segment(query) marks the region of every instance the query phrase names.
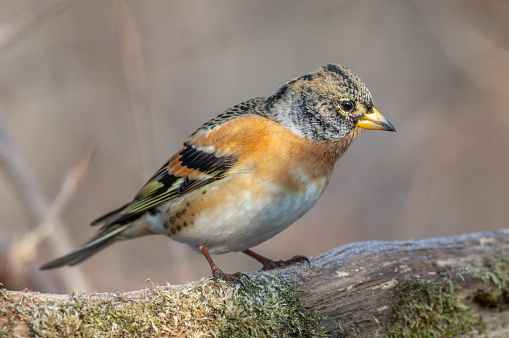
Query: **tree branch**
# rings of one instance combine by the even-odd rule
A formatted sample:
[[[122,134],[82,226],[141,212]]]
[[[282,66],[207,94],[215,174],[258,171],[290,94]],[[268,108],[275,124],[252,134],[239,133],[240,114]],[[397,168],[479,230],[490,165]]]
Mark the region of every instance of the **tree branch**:
[[[266,334],[299,334],[289,329],[298,330],[303,335],[316,335],[322,326],[331,336],[376,336],[386,334],[394,336],[407,335],[427,336],[433,333],[437,334],[502,336],[508,334],[509,310],[509,230],[500,230],[495,232],[479,233],[454,237],[396,242],[369,242],[355,243],[334,249],[313,259],[310,268],[300,264],[276,270],[251,274],[245,290],[236,285],[225,283],[214,284],[208,279],[183,285],[148,288],[144,290],[122,293],[55,295],[30,292],[4,292],[0,301],[0,321],[9,333],[48,335],[56,333],[71,335],[75,332],[98,334],[104,330],[118,334],[178,334],[194,332],[207,335],[243,330],[283,330],[287,331],[262,331]],[[270,318],[283,315],[289,307],[292,315],[277,319],[277,324],[272,323]],[[293,307],[296,303],[303,304],[305,308]],[[300,297],[292,299],[295,289]],[[295,320],[285,327],[285,320]]]

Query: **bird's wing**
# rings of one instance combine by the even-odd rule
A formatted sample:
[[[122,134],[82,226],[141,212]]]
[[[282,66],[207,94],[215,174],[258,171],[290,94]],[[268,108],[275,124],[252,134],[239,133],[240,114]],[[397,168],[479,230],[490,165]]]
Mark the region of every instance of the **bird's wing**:
[[[42,266],[42,270],[55,268],[65,265],[75,265],[86,259],[100,250],[114,243],[120,233],[129,228],[130,224],[146,212],[166,202],[189,193],[214,182],[224,179],[236,169],[232,169],[237,162],[237,158],[228,148],[228,141],[219,146],[218,139],[227,140],[228,130],[217,126],[212,126],[201,130],[196,135],[186,142],[184,147],[167,161],[141,189],[130,203],[103,216],[92,223],[93,225],[104,223],[96,235],[80,247],[68,254]]]
[[[271,117],[265,107],[266,98],[257,98],[242,103],[229,109],[203,125],[191,135],[181,150],[167,161],[140,190],[131,202],[95,220],[92,225],[104,223],[103,230],[114,224],[123,224],[134,221],[147,211],[161,204],[189,193],[213,182],[224,179],[230,174],[238,159],[233,150],[243,140],[242,131],[249,130],[253,128],[245,117],[250,116]]]
[[[140,190],[132,201],[124,206],[107,214],[93,222],[93,225],[105,222],[104,229],[113,224],[123,224],[134,221],[147,211],[166,202],[189,193],[211,183],[225,178],[237,161],[236,156],[216,150],[213,146],[206,146],[206,139],[215,139],[214,135],[220,131],[207,130],[207,138],[200,137],[200,145],[205,143],[205,146],[197,146],[190,141],[176,154],[169,159]]]

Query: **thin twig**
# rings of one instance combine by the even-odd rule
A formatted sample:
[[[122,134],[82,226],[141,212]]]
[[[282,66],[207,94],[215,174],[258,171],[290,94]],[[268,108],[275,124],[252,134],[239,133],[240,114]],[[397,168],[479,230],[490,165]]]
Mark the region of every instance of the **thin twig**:
[[[49,204],[45,195],[39,187],[36,179],[22,155],[11,142],[4,127],[3,118],[3,110],[0,106],[0,168],[3,168],[14,187],[14,191],[19,195],[20,201],[25,204],[22,207],[31,218],[32,222],[35,224],[44,218]]]
[[[4,168],[5,172],[12,183],[15,191],[19,193],[21,202],[23,203],[22,208],[34,218],[33,224],[38,224],[48,219],[48,213],[56,208],[61,212],[62,202],[53,208],[49,199],[40,185],[21,154],[11,142],[5,129],[2,122],[2,111],[0,106],[0,168]],[[58,256],[70,251],[74,247],[64,225],[60,221],[54,225],[59,230],[52,236],[48,238],[49,246],[53,255]],[[71,290],[75,288],[89,289],[89,284],[85,275],[82,273],[80,268],[76,268],[71,272],[67,270],[61,270],[58,272],[61,280],[67,288]],[[34,247],[30,248],[25,245],[27,243],[40,242],[30,238],[36,233],[29,232],[26,239],[12,251],[10,256],[20,256],[19,251],[29,252],[38,249]],[[21,268],[15,265],[22,265],[12,258],[10,258],[11,266],[16,269]],[[40,230],[46,228],[39,226]],[[34,255],[27,253],[28,256]]]
[[[141,169],[144,176],[150,175],[153,167],[153,153],[152,128],[148,89],[142,51],[141,46],[139,30],[129,5],[123,0],[110,0],[111,7],[117,24],[123,69],[125,79],[131,106],[132,118],[136,135],[138,140]]]
[[[96,150],[92,148],[86,152],[77,165],[68,172],[56,197],[46,216],[46,219],[33,231],[39,233],[38,238],[42,241],[49,237],[42,234],[52,233],[55,230],[51,223],[60,219],[72,198],[75,194],[79,186],[85,177],[89,170]]]
[[[29,264],[34,261],[41,245],[45,242],[57,231],[63,230],[62,219],[63,214],[89,169],[93,158],[94,151],[91,148],[83,157],[77,165],[68,172],[54,201],[48,211],[44,220],[33,230],[24,233],[22,237],[11,245],[9,257],[9,266],[11,267],[8,281],[10,285],[19,285],[26,279],[28,271]],[[64,282],[69,289],[73,289],[78,281],[73,273],[70,278],[66,278]]]

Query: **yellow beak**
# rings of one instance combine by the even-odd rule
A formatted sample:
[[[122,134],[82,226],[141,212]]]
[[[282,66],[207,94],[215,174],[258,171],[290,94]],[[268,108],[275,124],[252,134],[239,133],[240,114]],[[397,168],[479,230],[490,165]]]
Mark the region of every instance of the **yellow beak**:
[[[357,120],[356,126],[360,127],[364,129],[377,130],[392,131],[396,131],[392,124],[381,114],[374,108],[369,112]]]

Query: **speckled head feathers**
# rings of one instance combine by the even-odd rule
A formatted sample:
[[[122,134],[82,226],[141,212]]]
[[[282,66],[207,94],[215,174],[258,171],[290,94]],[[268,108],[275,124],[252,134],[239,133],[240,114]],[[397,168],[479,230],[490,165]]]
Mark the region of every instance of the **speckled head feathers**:
[[[357,119],[373,109],[372,97],[368,89],[358,76],[349,69],[343,66],[329,63],[317,71],[297,78],[286,83],[274,94],[267,98],[267,108],[273,117],[291,131],[302,137],[307,137],[316,142],[332,142],[340,140],[348,134],[355,126]]]
[[[306,137],[317,143],[328,142],[334,142],[342,139],[353,130],[359,132],[355,122],[374,109],[370,92],[358,76],[349,69],[343,66],[334,64],[327,64],[317,71],[299,77],[284,84],[272,95],[268,97],[261,97],[246,101],[228,109],[216,117],[207,122],[191,135],[191,139],[197,134],[209,130],[235,118],[245,115],[256,115],[275,120],[300,137]]]
[[[340,89],[347,97],[362,103],[370,110],[373,106],[372,97],[367,87],[358,76],[349,69],[343,66],[334,64],[328,64],[315,73],[324,78],[331,77],[324,81],[336,87],[336,90]]]

